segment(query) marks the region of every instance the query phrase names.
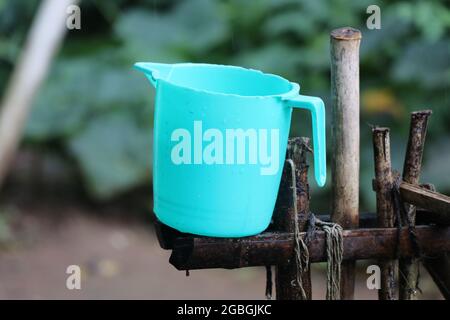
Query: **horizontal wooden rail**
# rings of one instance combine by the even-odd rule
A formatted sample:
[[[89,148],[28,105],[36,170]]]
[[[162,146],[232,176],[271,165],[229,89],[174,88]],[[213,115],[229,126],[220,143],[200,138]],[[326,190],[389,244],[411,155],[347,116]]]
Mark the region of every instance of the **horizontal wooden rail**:
[[[197,237],[178,238],[174,240],[172,254],[170,258],[170,263],[180,270],[188,270],[212,268],[224,268],[229,269],[253,266],[278,265],[286,263],[292,257],[294,246],[293,233],[266,232],[256,236],[232,239]],[[397,250],[397,228],[380,228],[378,229],[357,229],[344,231],[344,260],[350,260],[388,258],[395,258]],[[424,255],[431,256],[450,251],[450,227],[426,226],[416,226],[416,234]],[[320,262],[326,260],[325,241],[325,236],[323,232],[317,232],[309,245],[310,257],[310,262]],[[402,256],[413,256],[413,251],[407,229],[401,229],[399,251]]]
[[[181,238],[194,237],[193,235],[182,233],[176,230],[165,225],[158,221],[155,221],[155,226],[156,232],[160,246],[164,249],[169,250],[173,249],[173,244],[176,238]],[[418,209],[416,221],[417,225],[423,225],[432,223],[446,226],[450,225],[450,220],[441,218],[435,214],[426,210]],[[360,228],[377,228],[377,220],[376,213],[370,212],[363,212],[359,214],[360,218],[359,223]],[[318,215],[318,218],[323,221],[330,222],[330,215],[323,215]]]
[[[404,201],[413,205],[420,208],[424,208],[431,212],[430,214],[437,223],[448,224],[450,223],[450,197],[440,193],[436,192],[414,185],[404,182],[402,182],[400,186],[400,191],[403,201]]]
[[[442,226],[450,226],[450,219],[440,219],[440,220],[436,218],[436,214],[427,210],[421,209],[417,209],[417,213],[416,224],[419,225],[425,225],[436,224]],[[378,228],[377,214],[374,212],[361,212],[359,215],[359,223],[360,229],[373,228]],[[331,222],[329,215],[322,215],[316,216],[321,220],[327,222]]]

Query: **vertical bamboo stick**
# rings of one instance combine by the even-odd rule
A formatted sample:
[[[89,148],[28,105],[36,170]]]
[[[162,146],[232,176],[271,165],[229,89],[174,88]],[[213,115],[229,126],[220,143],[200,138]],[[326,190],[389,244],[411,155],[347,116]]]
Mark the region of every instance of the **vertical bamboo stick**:
[[[67,15],[66,10],[69,6],[78,2],[77,0],[47,0],[42,2],[29,32],[23,49],[10,79],[0,106],[0,185],[3,183],[11,163],[19,146],[25,124],[31,109],[33,100],[49,72],[53,58],[60,46],[67,31],[66,23]]]
[[[338,223],[347,230],[358,226],[359,193],[359,174],[360,158],[359,154],[360,140],[359,117],[359,49],[361,37],[361,32],[355,29],[347,27],[331,31],[331,85],[333,106],[332,111],[332,143],[333,149],[331,153],[332,195],[332,202],[331,217],[333,221]],[[355,261],[343,262],[341,281],[341,299],[353,299],[354,295]]]
[[[378,226],[382,228],[393,228],[395,219],[392,197],[393,178],[391,168],[390,141],[388,128],[375,128],[372,130],[373,136],[374,157],[375,169],[375,185],[377,210]],[[397,283],[398,261],[391,259],[384,259],[379,261],[381,272],[381,287],[378,293],[380,300],[394,300],[398,299],[397,290]]]
[[[291,159],[295,162],[296,170],[295,174],[297,184],[296,188],[297,198],[298,221],[300,231],[305,231],[309,217],[309,186],[307,178],[308,166],[306,159],[306,155],[309,149],[309,138],[294,138],[289,140],[287,155],[286,159]],[[276,230],[291,232],[293,233],[295,229],[295,214],[292,196],[292,190],[291,167],[285,164],[274,216],[274,223]],[[296,285],[297,267],[294,255],[286,265],[280,265],[276,266],[276,296],[277,300],[303,300],[300,288]],[[310,265],[302,275],[302,285],[308,300],[311,300],[311,288]]]
[[[403,171],[403,181],[413,184],[418,184],[419,180],[422,162],[422,158],[427,128],[428,117],[432,114],[430,110],[425,110],[411,113],[411,119],[410,130]],[[416,299],[416,290],[418,282],[419,262],[416,258],[402,258],[399,263],[399,270],[400,274],[399,279],[399,295],[401,300],[412,300]],[[408,204],[407,208],[408,220],[411,225],[415,225],[416,211],[414,206]],[[408,221],[402,221],[403,225],[407,225]]]

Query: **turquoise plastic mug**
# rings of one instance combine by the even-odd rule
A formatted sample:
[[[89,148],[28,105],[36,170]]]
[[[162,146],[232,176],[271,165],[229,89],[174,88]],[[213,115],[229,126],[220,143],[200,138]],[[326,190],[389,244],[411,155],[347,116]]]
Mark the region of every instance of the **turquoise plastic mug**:
[[[284,163],[293,107],[307,109],[312,115],[315,178],[319,186],[324,186],[326,178],[325,118],[324,105],[321,98],[299,95],[299,85],[278,76],[235,66],[185,63],[177,64],[167,64],[139,62],[134,67],[143,72],[156,89],[154,125],[153,187],[154,191],[154,212],[160,221],[182,232],[219,237],[237,237],[253,235],[265,230],[270,222],[276,199]]]

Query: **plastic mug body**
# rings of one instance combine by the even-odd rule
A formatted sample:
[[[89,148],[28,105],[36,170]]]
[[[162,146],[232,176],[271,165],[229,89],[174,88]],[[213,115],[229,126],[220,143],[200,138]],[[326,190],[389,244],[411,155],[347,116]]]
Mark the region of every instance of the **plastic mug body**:
[[[270,223],[276,200],[284,163],[293,107],[298,106],[307,108],[314,112],[317,98],[300,96],[298,85],[280,77],[238,67],[195,64],[182,64],[175,68],[166,67],[147,75],[156,88],[154,125],[153,168],[154,212],[160,221],[182,232],[219,237],[239,237],[257,234],[263,231]],[[324,140],[324,127],[314,129],[316,133],[322,130]]]

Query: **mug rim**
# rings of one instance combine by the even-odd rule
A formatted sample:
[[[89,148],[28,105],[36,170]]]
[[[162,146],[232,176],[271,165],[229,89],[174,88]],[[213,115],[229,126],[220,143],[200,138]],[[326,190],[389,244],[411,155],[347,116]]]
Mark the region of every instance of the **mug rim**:
[[[246,68],[239,66],[220,64],[196,63],[184,62],[186,63],[179,63],[169,64],[175,67],[181,68],[194,66],[198,67],[230,68],[246,72],[250,72],[257,73],[264,77],[268,77],[273,78],[286,83],[291,87],[285,92],[274,94],[252,95],[247,95],[235,93],[229,93],[212,90],[197,88],[191,86],[180,84],[175,83],[170,81],[163,78],[156,78],[158,82],[163,82],[168,85],[175,87],[183,88],[189,90],[199,93],[229,97],[247,98],[252,99],[279,98],[283,100],[288,99],[294,97],[298,95],[300,90],[300,86],[298,83],[292,82],[278,75],[261,71],[261,70],[250,68]]]

